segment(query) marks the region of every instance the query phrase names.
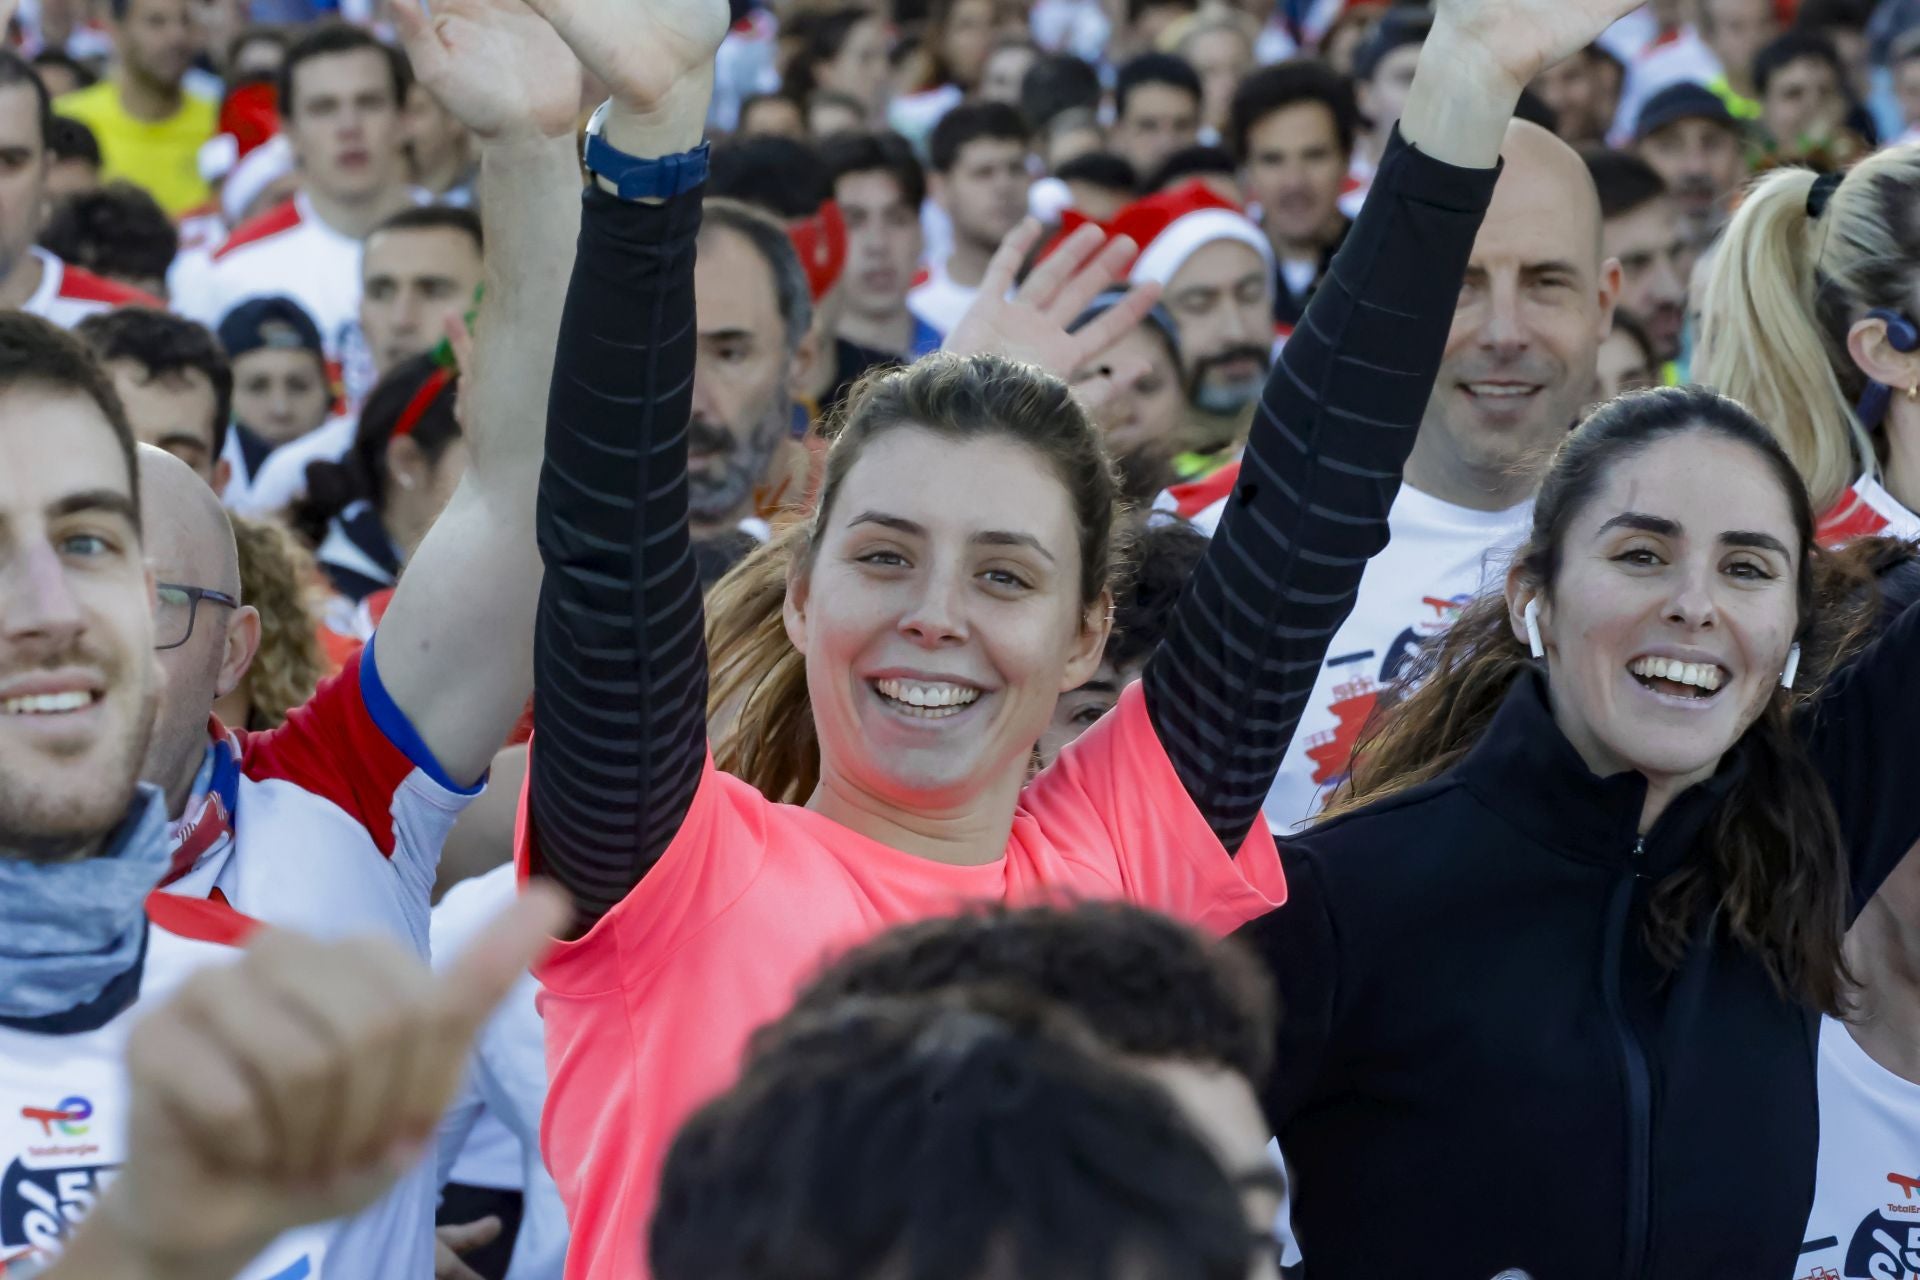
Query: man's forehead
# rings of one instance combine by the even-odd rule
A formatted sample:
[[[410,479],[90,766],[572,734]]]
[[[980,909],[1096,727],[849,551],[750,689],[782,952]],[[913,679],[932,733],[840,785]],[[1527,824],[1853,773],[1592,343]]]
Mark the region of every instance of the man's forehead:
[[[905,194],[896,176],[886,169],[872,169],[843,173],[835,182],[835,200],[842,205],[892,205],[905,203]]]
[[[38,96],[31,85],[23,84],[0,85],[0,147],[25,147],[37,150],[41,147],[41,137]]]
[[[126,457],[112,427],[95,404],[83,394],[24,385],[0,391],[0,518],[11,520],[41,519],[49,510],[75,503],[82,495],[105,495],[131,505],[132,494]]]
[[[440,266],[450,258],[463,262],[470,261],[477,268],[481,261],[481,254],[469,235],[453,227],[390,228],[376,233],[367,241],[363,254],[363,270],[367,276],[433,274],[420,259],[427,254],[433,258],[432,266]]]
[[[1169,278],[1165,291],[1169,295],[1196,288],[1232,288],[1250,277],[1266,278],[1265,262],[1253,247],[1237,240],[1219,239],[1204,244],[1194,251]]]
[[[759,332],[783,327],[773,271],[757,249],[742,235],[728,228],[711,224],[700,233],[695,268],[696,309],[700,334],[733,331]]]

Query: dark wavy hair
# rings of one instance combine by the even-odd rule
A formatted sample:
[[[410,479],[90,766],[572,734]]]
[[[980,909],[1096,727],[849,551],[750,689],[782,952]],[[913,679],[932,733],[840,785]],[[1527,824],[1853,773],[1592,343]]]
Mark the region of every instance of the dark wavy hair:
[[[1530,537],[1515,561],[1521,575],[1549,596],[1559,573],[1568,526],[1616,467],[1664,438],[1699,433],[1734,442],[1758,455],[1788,501],[1801,547],[1795,576],[1802,661],[1794,692],[1777,691],[1732,749],[1745,755],[1745,772],[1701,833],[1698,854],[1653,887],[1647,941],[1661,964],[1677,968],[1700,920],[1717,907],[1733,938],[1762,961],[1783,996],[1825,1013],[1838,1014],[1848,980],[1841,950],[1848,918],[1847,856],[1831,800],[1792,723],[1793,710],[1816,697],[1825,678],[1865,637],[1873,622],[1876,598],[1873,569],[1887,557],[1885,545],[1872,540],[1835,555],[1818,548],[1807,487],[1771,432],[1742,405],[1703,388],[1658,388],[1625,394],[1598,408],[1556,451],[1536,501]],[[1535,668],[1526,647],[1513,633],[1506,599],[1496,590],[1473,603],[1403,679],[1412,692],[1367,728],[1356,751],[1352,776],[1325,816],[1352,812],[1443,774],[1464,758],[1485,732],[1514,681]]]
[[[650,1264],[660,1280],[974,1280],[991,1274],[1070,1280],[1245,1280],[1251,1258],[1249,1231],[1233,1184],[1164,1090],[1118,1062],[1070,1015],[1014,991],[977,991],[921,1000],[855,1000],[787,1021],[779,1038],[761,1046],[732,1090],[697,1113],[679,1133],[667,1157],[650,1234]]]

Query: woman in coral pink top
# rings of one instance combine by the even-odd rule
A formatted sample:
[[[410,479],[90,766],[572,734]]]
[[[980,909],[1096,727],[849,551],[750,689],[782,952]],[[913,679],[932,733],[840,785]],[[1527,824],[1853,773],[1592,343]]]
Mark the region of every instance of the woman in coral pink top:
[[[741,724],[818,762],[814,783],[787,805],[714,768],[706,737],[708,665],[688,522],[690,493],[710,508],[753,448],[709,416],[727,386],[778,372],[807,329],[805,294],[776,227],[701,206],[699,135],[726,10],[717,0],[536,0],[614,97],[598,140],[552,389],[538,531],[547,574],[537,629],[535,732],[518,854],[524,872],[559,880],[579,906],[578,930],[539,971],[552,1083],[542,1139],[575,1230],[569,1277],[639,1277],[662,1157],[682,1120],[733,1078],[747,1037],[828,957],[890,926],[978,902],[1119,897],[1224,933],[1284,899],[1276,848],[1258,813],[1333,634],[1349,610],[1366,560],[1386,543],[1388,512],[1435,376],[1515,95],[1499,88],[1582,46],[1625,0],[1448,0],[1449,54],[1421,66],[1428,112],[1384,156],[1370,199],[1270,381],[1217,536],[1170,621],[1169,637],[1117,708],[1023,790],[1030,754],[1060,694],[1093,674],[1107,636],[1115,481],[1093,425],[1063,383],[1031,366],[988,355],[939,355],[856,392],[831,451],[806,538],[796,540],[780,633],[757,637],[767,676],[738,712]],[[1004,247],[969,328],[977,342],[1070,370],[1139,319],[1146,297],[1070,338],[1063,329],[1132,253],[1119,241],[1079,273],[1099,236],[1093,231],[1037,268],[1014,303],[1001,302],[1024,245]],[[694,305],[694,248],[770,271],[783,327],[699,329]],[[689,470],[689,423],[698,399],[700,451]]]

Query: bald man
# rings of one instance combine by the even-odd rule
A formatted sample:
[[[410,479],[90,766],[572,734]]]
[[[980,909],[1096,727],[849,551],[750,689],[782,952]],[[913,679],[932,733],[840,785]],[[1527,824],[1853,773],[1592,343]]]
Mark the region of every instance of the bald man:
[[[1329,790],[1343,780],[1359,733],[1381,692],[1495,574],[1526,533],[1539,477],[1554,446],[1571,429],[1592,390],[1600,345],[1609,334],[1621,280],[1619,263],[1601,258],[1601,206],[1592,180],[1580,156],[1548,130],[1514,120],[1502,147],[1503,168],[1473,250],[1443,359],[1390,519],[1390,544],[1367,565],[1353,612],[1338,633],[1264,810],[1275,831],[1289,832],[1317,813]]]

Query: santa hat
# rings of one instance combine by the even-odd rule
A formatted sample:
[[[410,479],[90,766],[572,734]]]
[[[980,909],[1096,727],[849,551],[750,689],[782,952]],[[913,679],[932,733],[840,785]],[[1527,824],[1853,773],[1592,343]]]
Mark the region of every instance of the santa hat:
[[[1265,236],[1239,206],[1219,195],[1198,177],[1179,186],[1132,203],[1121,210],[1108,227],[1110,233],[1130,236],[1141,249],[1127,277],[1134,283],[1155,282],[1165,285],[1191,255],[1207,244],[1224,239],[1239,242],[1255,250],[1271,270],[1274,254]]]
[[[237,86],[228,93],[220,108],[217,133],[199,150],[198,165],[203,180],[215,184],[230,175],[238,163],[278,134],[280,125],[276,87],[271,81],[252,81]]]
[[[845,222],[836,202],[828,199],[812,217],[794,221],[788,225],[788,234],[806,274],[812,299],[817,304],[837,283],[846,265],[848,254],[848,242]]]

